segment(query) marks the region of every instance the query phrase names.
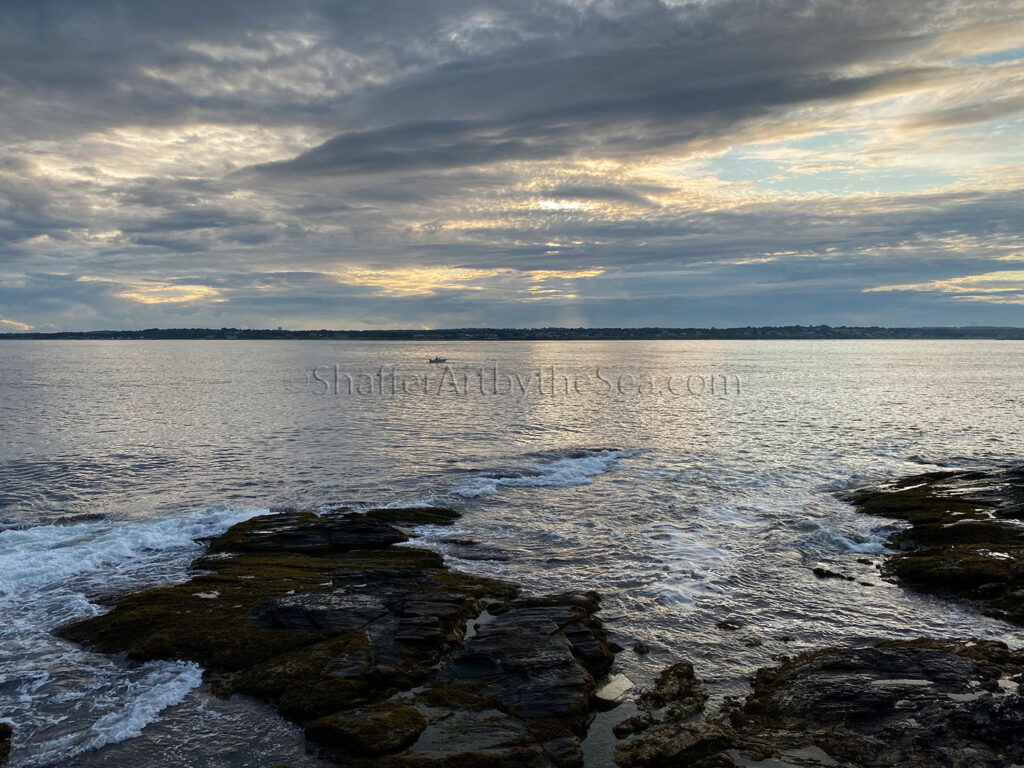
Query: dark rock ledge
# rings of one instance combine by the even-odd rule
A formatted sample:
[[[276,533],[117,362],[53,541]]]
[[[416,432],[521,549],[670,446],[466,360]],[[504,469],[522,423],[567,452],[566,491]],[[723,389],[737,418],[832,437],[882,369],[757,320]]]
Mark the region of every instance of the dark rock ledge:
[[[343,766],[441,767],[581,766],[581,742],[592,715],[591,704],[596,682],[607,676],[613,657],[597,617],[598,597],[594,592],[518,599],[515,585],[452,572],[435,552],[394,545],[408,538],[396,525],[450,522],[458,514],[437,508],[315,514],[290,512],[253,518],[209,542],[208,552],[193,563],[194,574],[187,582],[125,597],[109,613],[61,628],[60,635],[107,653],[124,653],[133,660],[186,659],[202,664],[216,694],[242,693],[260,698],[303,727],[323,756]]]
[[[665,716],[641,724],[640,735],[618,744],[615,761],[625,768],[727,768],[733,766],[757,766],[764,768],[1006,768],[1024,763],[1024,699],[1018,689],[1024,682],[1024,653],[993,642],[943,642],[923,639],[909,642],[889,642],[862,649],[828,649],[802,654],[773,668],[759,669],[751,693],[742,705],[727,706],[704,721],[682,720],[669,709]],[[694,702],[695,682],[675,688],[682,702]],[[617,736],[636,732],[635,722],[628,728],[616,727]]]
[[[848,497],[862,513],[909,522],[909,527],[895,534],[889,542],[900,550],[886,562],[884,572],[909,588],[972,602],[988,615],[1024,626],[1024,466],[983,471],[937,472],[908,477],[881,488],[855,492]]]
[[[5,763],[10,753],[12,736],[13,735],[11,726],[6,723],[0,722],[0,765]]]

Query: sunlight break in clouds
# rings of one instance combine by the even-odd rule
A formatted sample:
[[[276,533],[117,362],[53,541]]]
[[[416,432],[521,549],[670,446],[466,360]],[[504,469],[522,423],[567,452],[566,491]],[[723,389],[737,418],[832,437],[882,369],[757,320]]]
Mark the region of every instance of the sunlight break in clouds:
[[[934,292],[953,294],[955,299],[988,302],[1000,304],[1024,304],[1024,270],[1011,270],[964,276],[923,283],[900,285],[881,286],[865,289],[865,292],[882,292],[901,291]]]
[[[334,274],[341,284],[377,288],[377,295],[408,296],[433,296],[446,291],[526,291],[532,294],[541,293],[556,295],[560,298],[575,298],[574,294],[568,294],[557,288],[540,289],[536,286],[518,287],[521,282],[537,283],[552,280],[569,281],[600,276],[605,271],[600,268],[573,271],[539,270],[518,272],[510,269],[475,269],[440,267],[435,268],[412,268],[377,270],[362,268],[350,268]],[[528,300],[537,300],[537,295],[531,295]]]
[[[82,282],[104,283],[115,287],[114,295],[120,298],[143,304],[176,304],[194,302],[219,302],[226,301],[220,295],[219,291],[210,286],[202,285],[147,281],[137,281],[122,283],[118,281],[86,276],[77,279]]]
[[[33,326],[13,320],[0,318],[0,326],[3,330],[20,331],[29,331],[33,329]]]

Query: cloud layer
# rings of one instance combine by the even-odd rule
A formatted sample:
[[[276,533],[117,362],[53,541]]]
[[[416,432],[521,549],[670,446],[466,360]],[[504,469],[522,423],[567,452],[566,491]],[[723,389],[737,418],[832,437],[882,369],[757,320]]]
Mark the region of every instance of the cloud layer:
[[[398,327],[574,325],[918,324],[1024,324],[1017,261],[1024,260],[1024,3],[991,0],[886,2],[583,0],[393,2],[188,2],[168,7],[101,0],[89,3],[8,2],[0,12],[0,325],[3,330],[179,326]]]

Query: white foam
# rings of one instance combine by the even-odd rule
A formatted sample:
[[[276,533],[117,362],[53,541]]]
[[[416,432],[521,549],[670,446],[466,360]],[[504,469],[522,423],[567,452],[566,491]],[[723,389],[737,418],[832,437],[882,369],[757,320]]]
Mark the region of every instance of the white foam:
[[[808,538],[811,543],[830,551],[864,554],[877,554],[886,551],[885,543],[891,534],[891,530],[880,529],[851,533],[847,535],[842,532],[831,522],[819,524],[818,529]]]
[[[267,510],[205,509],[176,515],[130,520],[108,520],[0,531],[0,650],[0,678],[5,684],[0,693],[0,711],[20,735],[11,756],[11,768],[50,765],[85,751],[136,736],[166,708],[179,702],[202,681],[199,666],[178,662],[155,662],[132,667],[57,639],[50,631],[61,624],[100,613],[103,609],[91,601],[97,597],[184,579],[188,563],[201,551],[200,539],[217,535],[234,524]]]
[[[361,501],[337,504],[337,503],[320,505],[315,511],[320,516],[328,511],[341,508],[357,512],[378,509],[400,509],[427,508],[439,506],[435,497],[428,497],[409,500],[401,499],[378,503],[374,502]]]
[[[156,561],[166,561],[169,551],[188,552],[200,549],[197,540],[217,535],[231,526],[266,510],[199,510],[177,516],[127,521],[107,521],[55,526],[37,526],[29,529],[0,531],[0,602],[23,592],[30,599],[30,592],[86,575],[100,575],[106,578],[140,572]]]
[[[455,489],[455,493],[465,498],[474,498],[497,494],[502,487],[537,488],[566,488],[590,484],[593,477],[613,470],[621,466],[624,459],[636,454],[632,451],[598,450],[577,452],[571,455],[547,461],[537,461],[529,462],[508,473],[499,473],[480,475]]]
[[[56,762],[103,746],[139,736],[147,725],[155,720],[160,713],[167,708],[181,703],[190,692],[202,683],[202,669],[194,663],[177,662],[161,663],[146,665],[151,671],[140,680],[131,682],[123,693],[125,699],[123,708],[108,712],[93,723],[86,732],[75,732],[37,745],[33,750],[33,754],[19,764],[26,767],[51,765]]]
[[[692,609],[700,599],[712,594],[722,594],[729,574],[739,560],[739,554],[719,545],[727,543],[719,536],[694,523],[667,521],[650,524],[642,530],[646,545],[656,556],[658,561],[666,564],[666,573],[653,584],[663,603],[685,609]]]

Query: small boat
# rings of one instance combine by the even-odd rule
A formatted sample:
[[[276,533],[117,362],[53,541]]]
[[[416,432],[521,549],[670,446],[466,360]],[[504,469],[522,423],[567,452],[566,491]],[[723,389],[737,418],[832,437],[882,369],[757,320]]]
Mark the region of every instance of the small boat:
[[[439,364],[447,362],[447,358],[440,357],[429,358],[428,363],[431,364]]]

